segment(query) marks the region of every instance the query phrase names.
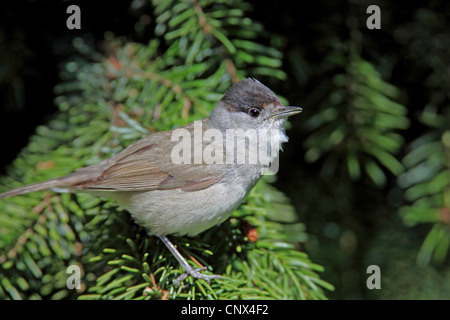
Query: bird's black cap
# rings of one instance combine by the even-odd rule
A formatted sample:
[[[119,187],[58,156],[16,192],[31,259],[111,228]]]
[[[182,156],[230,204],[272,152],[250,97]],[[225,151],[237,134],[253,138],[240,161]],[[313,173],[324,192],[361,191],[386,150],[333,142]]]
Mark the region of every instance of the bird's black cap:
[[[235,84],[225,92],[225,94],[222,99],[228,109],[233,112],[247,112],[251,108],[255,108],[262,109],[269,104],[282,105],[281,101],[277,97],[274,92],[253,78],[247,78]]]

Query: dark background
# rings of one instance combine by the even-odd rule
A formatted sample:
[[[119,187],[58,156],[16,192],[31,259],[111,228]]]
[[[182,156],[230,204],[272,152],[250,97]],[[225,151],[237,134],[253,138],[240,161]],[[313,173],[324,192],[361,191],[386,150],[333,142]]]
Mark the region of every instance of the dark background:
[[[419,267],[415,262],[418,249],[429,229],[427,225],[406,228],[397,210],[401,201],[394,177],[381,189],[363,180],[343,186],[342,180],[349,178],[338,174],[325,181],[318,177],[322,163],[308,164],[303,160],[305,151],[302,144],[305,135],[301,124],[315,112],[316,101],[309,94],[329,76],[323,70],[324,58],[336,39],[350,39],[349,23],[365,26],[367,16],[366,9],[369,4],[379,4],[382,14],[382,30],[367,30],[362,26],[361,55],[378,67],[381,74],[402,91],[404,104],[412,121],[410,128],[404,134],[406,145],[427,130],[417,119],[419,113],[448,79],[449,71],[442,73],[443,80],[431,84],[427,80],[437,72],[429,62],[431,58],[441,59],[446,49],[433,34],[450,35],[450,4],[446,1],[410,1],[406,2],[372,1],[284,1],[252,0],[251,18],[263,24],[267,32],[279,40],[285,59],[283,67],[289,78],[283,82],[273,82],[269,79],[262,79],[276,92],[287,98],[291,104],[303,106],[304,112],[293,120],[289,131],[290,141],[282,155],[276,186],[290,197],[311,237],[304,248],[315,262],[326,267],[322,277],[336,286],[336,291],[328,294],[329,298],[356,299],[450,298],[448,261],[442,265]],[[144,13],[152,16],[150,4],[137,11],[130,10],[130,1],[109,2],[103,1],[61,2],[51,1],[3,1],[0,7],[0,134],[2,138],[2,156],[0,160],[0,173],[4,174],[8,166],[27,143],[37,125],[44,124],[56,111],[53,88],[59,81],[58,66],[73,55],[71,40],[78,35],[100,44],[106,31],[111,31],[117,36],[125,36],[130,40],[146,43],[152,36],[152,22],[144,32],[136,33],[134,23]],[[82,30],[68,30],[65,25],[67,17],[66,9],[69,4],[79,4],[82,10]],[[369,291],[365,284],[367,278],[366,267],[372,264],[380,265],[382,272],[382,290]],[[448,105],[448,95],[443,97],[436,103],[439,108]],[[421,12],[429,15],[429,19],[416,19]]]

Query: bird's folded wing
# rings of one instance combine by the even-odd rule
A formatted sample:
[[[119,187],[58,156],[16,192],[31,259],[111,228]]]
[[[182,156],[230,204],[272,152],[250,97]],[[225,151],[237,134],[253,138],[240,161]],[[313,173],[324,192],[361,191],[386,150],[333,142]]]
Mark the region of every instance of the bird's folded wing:
[[[226,165],[188,164],[177,164],[172,161],[170,149],[177,143],[166,139],[159,140],[154,138],[150,139],[144,139],[133,145],[114,157],[103,163],[96,165],[98,169],[88,167],[80,170],[81,175],[85,169],[95,170],[99,173],[91,178],[78,182],[70,186],[70,188],[77,189],[86,189],[106,191],[128,191],[163,190],[180,188],[185,191],[193,191],[206,188],[219,181],[220,181],[226,169]]]

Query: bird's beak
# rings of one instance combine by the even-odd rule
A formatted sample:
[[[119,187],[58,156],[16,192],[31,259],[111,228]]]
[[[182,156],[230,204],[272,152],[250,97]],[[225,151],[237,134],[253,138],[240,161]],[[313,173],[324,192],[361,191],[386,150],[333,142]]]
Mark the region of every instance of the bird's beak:
[[[287,117],[300,113],[303,109],[301,107],[291,106],[277,106],[274,110],[273,114],[269,117],[271,118],[276,119],[288,118]]]

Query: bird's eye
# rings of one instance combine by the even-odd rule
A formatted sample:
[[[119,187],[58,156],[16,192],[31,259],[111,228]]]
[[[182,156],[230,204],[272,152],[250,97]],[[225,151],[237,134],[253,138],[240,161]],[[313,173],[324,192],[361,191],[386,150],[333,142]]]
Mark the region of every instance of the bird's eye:
[[[248,112],[248,113],[251,117],[256,118],[260,115],[260,110],[256,108],[251,108]]]

